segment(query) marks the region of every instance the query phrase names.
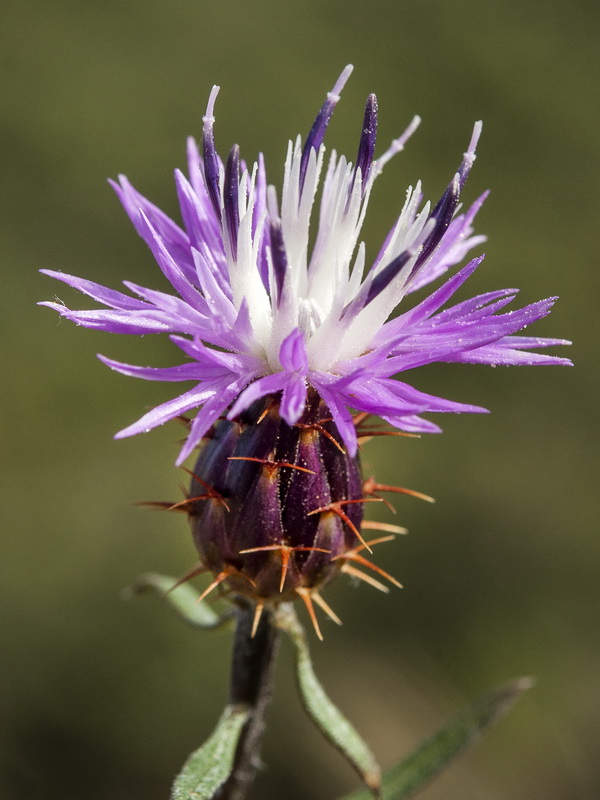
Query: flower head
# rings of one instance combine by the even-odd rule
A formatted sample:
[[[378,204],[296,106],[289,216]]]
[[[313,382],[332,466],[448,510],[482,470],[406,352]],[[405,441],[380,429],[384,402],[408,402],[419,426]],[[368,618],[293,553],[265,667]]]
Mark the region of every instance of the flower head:
[[[376,159],[377,101],[373,94],[368,97],[355,163],[332,151],[325,166],[324,133],[352,67],[347,66],[327,96],[305,141],[289,142],[281,197],[268,182],[263,158],[248,169],[235,145],[223,163],[214,144],[214,107],[219,87],[212,88],[203,122],[202,155],[193,139],[188,142],[188,178],[176,170],[175,179],[183,226],[174,222],[142,195],[123,177],[112,185],[140,236],[144,239],[175,294],[155,290],[124,281],[130,295],[61,272],[43,271],[97,300],[105,309],[76,311],[57,303],[44,303],[83,327],[128,334],[167,333],[188,359],[184,363],[166,368],[134,366],[99,356],[104,363],[123,374],[159,381],[194,382],[192,386],[117,434],[122,437],[144,432],[194,409],[198,409],[177,463],[183,462],[222,415],[232,421],[262,397],[277,395],[280,417],[290,426],[300,421],[311,389],[323,400],[350,455],[356,454],[357,432],[350,409],[377,415],[404,432],[434,432],[440,429],[421,415],[430,412],[480,412],[486,409],[427,394],[394,377],[434,361],[493,364],[566,364],[569,360],[530,352],[534,349],[567,342],[514,334],[550,312],[554,297],[507,312],[518,290],[492,291],[454,305],[448,305],[454,293],[478,267],[483,257],[476,257],[425,298],[390,320],[391,314],[407,295],[445,274],[485,237],[473,235],[473,221],[486,195],[462,212],[458,200],[474,161],[481,124],[476,122],[466,154],[436,204],[424,202],[420,183],[408,189],[403,209],[368,269],[365,244],[358,241],[373,184],[387,162],[402,149],[419,122],[416,116],[403,135]],[[308,248],[311,217],[319,216],[313,248]],[[323,184],[318,215],[313,212],[319,185]]]
[[[158,381],[193,382],[192,387],[152,410],[117,435],[123,437],[143,432],[198,408],[177,463],[199,448],[189,499],[168,507],[188,511],[201,565],[185,577],[209,570],[215,576],[204,595],[219,585],[256,603],[255,629],[264,607],[301,596],[320,636],[312,601],[340,622],[318,592],[341,571],[386,591],[385,585],[355,566],[365,567],[396,584],[396,580],[365,558],[364,551],[392,536],[366,541],[360,529],[397,533],[404,529],[363,520],[364,503],[383,500],[379,492],[415,492],[362,479],[357,449],[358,439],[370,435],[364,419],[373,414],[405,432],[434,432],[440,429],[421,415],[430,412],[480,412],[486,409],[426,394],[394,376],[435,361],[498,364],[567,364],[568,360],[530,352],[534,349],[567,342],[514,335],[550,311],[554,297],[508,312],[517,290],[492,291],[450,306],[451,297],[483,261],[479,256],[451,275],[439,288],[395,317],[390,316],[406,296],[445,274],[485,237],[473,235],[473,221],[486,195],[462,212],[458,200],[472,166],[482,124],[476,123],[465,155],[437,204],[424,202],[420,183],[408,189],[401,213],[369,268],[360,232],[374,182],[386,164],[401,149],[420,121],[415,117],[403,135],[376,159],[377,100],[368,96],[355,163],[332,152],[325,167],[324,135],[351,68],[347,66],[324,102],[304,143],[299,137],[288,146],[281,196],[268,184],[263,156],[248,170],[235,145],[223,164],[215,149],[213,112],[218,86],[210,94],[203,127],[202,156],[192,138],[188,143],[188,176],[175,172],[183,228],[136,191],[124,176],[113,185],[125,209],[175,292],[171,294],[125,282],[130,295],[63,273],[43,270],[101,303],[105,309],[74,311],[59,303],[44,303],[83,327],[118,333],[167,333],[188,360],[168,368],[134,366],[99,356],[106,365],[124,374]],[[313,248],[309,248],[310,217],[319,216]],[[312,214],[323,171],[319,213]]]

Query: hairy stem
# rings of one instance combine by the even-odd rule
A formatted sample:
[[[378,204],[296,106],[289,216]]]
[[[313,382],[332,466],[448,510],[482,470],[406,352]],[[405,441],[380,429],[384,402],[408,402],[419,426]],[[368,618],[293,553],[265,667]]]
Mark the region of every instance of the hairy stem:
[[[230,705],[242,704],[251,708],[251,715],[242,733],[236,753],[233,770],[229,778],[216,796],[214,800],[247,800],[257,771],[260,766],[260,750],[265,724],[266,713],[271,699],[273,668],[279,641],[279,631],[272,625],[271,614],[265,610],[254,636],[251,637],[254,613],[254,606],[246,604],[239,609],[233,651],[230,687]]]

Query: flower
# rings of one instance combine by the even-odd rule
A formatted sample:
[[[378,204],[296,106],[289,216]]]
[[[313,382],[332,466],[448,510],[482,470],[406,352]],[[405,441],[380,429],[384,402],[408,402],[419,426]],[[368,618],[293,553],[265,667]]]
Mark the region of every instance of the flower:
[[[357,434],[351,410],[377,415],[404,432],[437,432],[439,428],[421,415],[428,412],[482,412],[486,409],[423,393],[395,376],[431,362],[462,362],[492,364],[569,364],[567,359],[533,353],[531,349],[569,342],[514,334],[549,313],[555,297],[509,311],[504,308],[516,297],[517,289],[494,290],[448,307],[449,300],[481,263],[483,256],[474,258],[425,298],[393,319],[389,317],[406,296],[445,274],[485,239],[473,234],[473,221],[486,196],[482,195],[466,212],[459,209],[459,198],[474,161],[482,123],[477,123],[461,164],[437,204],[423,203],[421,183],[408,189],[402,211],[368,270],[365,244],[358,241],[373,184],[387,162],[402,149],[420,121],[417,117],[381,157],[375,158],[377,102],[374,94],[367,99],[357,156],[354,164],[332,151],[325,170],[314,246],[309,253],[309,227],[325,161],[324,137],[331,116],[353,67],[347,66],[327,96],[304,143],[299,138],[289,143],[280,202],[274,187],[268,184],[263,156],[248,170],[234,145],[223,165],[215,149],[213,111],[219,87],[213,87],[204,118],[202,156],[194,140],[188,140],[188,178],[177,170],[175,177],[183,228],[140,194],[124,176],[113,187],[140,236],[144,239],[176,294],[169,294],[124,281],[132,296],[62,272],[41,270],[99,302],[106,309],[74,311],[57,302],[44,303],[75,323],[91,329],[128,334],[167,333],[189,360],[168,368],[134,366],[99,356],[106,365],[123,374],[157,381],[194,382],[194,386],[154,409],[116,435],[123,437],[145,432],[193,409],[198,409],[177,462],[183,462],[222,415],[233,421],[260,398],[277,395],[280,417],[291,427],[301,419],[311,389],[324,401],[350,457],[357,451]]]

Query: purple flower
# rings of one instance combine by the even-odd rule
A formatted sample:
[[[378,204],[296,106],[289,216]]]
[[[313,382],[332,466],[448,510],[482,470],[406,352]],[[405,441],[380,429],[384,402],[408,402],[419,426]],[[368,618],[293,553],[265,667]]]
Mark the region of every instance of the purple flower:
[[[213,110],[219,87],[213,87],[204,118],[202,156],[192,138],[188,143],[188,178],[176,170],[175,179],[183,226],[178,225],[142,195],[122,176],[114,188],[139,235],[144,239],[175,293],[169,294],[124,281],[134,297],[61,272],[42,270],[103,304],[105,309],[74,311],[59,303],[44,303],[75,323],[97,330],[129,334],[167,333],[189,360],[169,368],[133,366],[99,356],[111,369],[148,380],[193,382],[193,386],[145,415],[116,436],[123,437],[145,432],[192,409],[198,409],[177,463],[184,461],[219,417],[235,418],[261,396],[280,395],[279,414],[291,426],[301,418],[310,386],[322,397],[351,456],[356,453],[357,437],[351,410],[378,415],[402,431],[439,432],[439,427],[421,416],[429,412],[484,412],[483,408],[426,394],[393,377],[432,362],[463,362],[492,364],[569,364],[570,360],[536,353],[531,349],[569,342],[514,334],[549,313],[555,297],[507,312],[517,289],[492,291],[454,305],[447,305],[456,291],[478,267],[484,256],[476,257],[426,297],[391,320],[390,315],[409,294],[445,274],[486,238],[473,235],[473,221],[486,195],[462,212],[458,200],[474,161],[482,123],[477,123],[461,164],[436,205],[424,202],[420,183],[408,189],[404,206],[370,267],[366,269],[366,249],[359,237],[373,184],[387,162],[400,151],[419,123],[418,118],[376,159],[377,103],[374,95],[368,96],[355,164],[332,151],[325,167],[324,135],[340,93],[353,68],[347,66],[328,95],[304,143],[299,137],[288,146],[281,198],[267,181],[262,155],[250,170],[240,158],[238,146],[232,148],[224,164],[215,150]],[[309,253],[309,227],[312,215],[319,217],[314,245]],[[318,215],[312,211],[324,171]]]

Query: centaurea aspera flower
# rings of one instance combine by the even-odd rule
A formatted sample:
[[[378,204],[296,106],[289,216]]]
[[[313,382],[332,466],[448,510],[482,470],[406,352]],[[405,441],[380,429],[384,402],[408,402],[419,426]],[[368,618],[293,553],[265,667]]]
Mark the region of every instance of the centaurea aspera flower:
[[[219,467],[227,470],[227,459],[255,460],[302,469],[294,459],[302,443],[286,444],[281,426],[319,426],[345,455],[339,465],[328,467],[326,502],[346,505],[343,542],[332,547],[332,531],[317,535],[315,526],[291,542],[308,562],[327,549],[331,562],[355,541],[346,528],[359,526],[363,513],[357,504],[361,495],[357,461],[356,412],[376,415],[403,432],[437,432],[439,427],[421,415],[430,412],[483,412],[481,407],[426,394],[396,377],[432,362],[464,362],[496,365],[567,364],[569,360],[531,352],[535,348],[566,343],[561,340],[514,335],[550,312],[555,297],[506,312],[518,290],[492,291],[448,307],[452,296],[481,263],[483,256],[474,258],[429,295],[390,320],[390,316],[406,296],[444,275],[485,239],[473,234],[473,222],[486,194],[465,210],[459,209],[459,198],[472,166],[482,125],[477,122],[463,159],[437,204],[424,203],[420,183],[408,189],[402,211],[368,270],[366,248],[359,238],[373,184],[387,162],[402,149],[420,121],[416,117],[402,136],[376,159],[377,101],[373,94],[368,97],[355,163],[332,151],[325,168],[324,136],[339,95],[352,69],[348,66],[328,94],[307,137],[289,143],[281,198],[267,181],[263,156],[249,169],[234,146],[223,164],[215,149],[213,113],[218,87],[212,89],[203,121],[202,156],[192,138],[188,142],[188,178],[176,170],[175,179],[183,227],[166,216],[123,177],[113,185],[129,217],[176,293],[169,294],[124,281],[132,296],[62,272],[43,271],[105,305],[105,310],[70,310],[60,303],[45,303],[70,320],[90,329],[129,334],[167,333],[189,360],[168,368],[133,366],[100,356],[102,361],[117,372],[150,380],[195,383],[192,387],[157,407],[116,435],[122,437],[141,433],[198,408],[177,461],[180,465],[223,417],[234,422],[249,414],[254,424],[275,407],[277,445],[258,453],[247,443],[218,456]],[[221,575],[244,547],[228,526],[224,537],[234,549],[227,558],[209,556],[198,531],[196,544],[213,571]],[[294,521],[281,522],[281,514],[266,547],[291,538]],[[309,227],[323,170],[324,174],[314,245],[309,253]],[[214,459],[201,455],[203,483],[218,479]],[[293,475],[277,484],[281,502],[302,482]],[[276,592],[274,575],[269,575],[258,597]],[[311,492],[305,480],[300,491],[305,514]],[[261,564],[245,577],[255,586],[260,582]],[[249,490],[256,474],[235,478]],[[204,519],[198,530],[220,527],[212,518]],[[308,586],[323,582],[318,564]],[[264,522],[273,506],[268,504],[258,515]],[[251,513],[242,497],[239,515]],[[228,439],[231,423],[218,437]],[[210,514],[223,514],[217,502]]]
[[[326,99],[304,144],[299,137],[288,146],[280,208],[274,187],[268,185],[263,157],[248,171],[234,145],[224,165],[217,155],[213,135],[213,111],[218,88],[213,87],[204,120],[202,157],[192,139],[188,141],[189,179],[176,170],[175,179],[184,227],[177,224],[133,188],[124,176],[114,187],[128,215],[177,294],[173,295],[124,282],[137,298],[61,272],[43,270],[105,305],[109,310],[73,311],[58,303],[45,303],[67,318],[87,328],[129,334],[168,333],[190,361],[167,369],[127,365],[101,356],[104,363],[124,374],[159,381],[194,381],[197,385],[153,410],[118,434],[118,438],[145,432],[192,409],[200,408],[177,463],[184,461],[210,427],[223,413],[232,420],[259,397],[282,391],[280,414],[289,425],[299,421],[310,385],[325,400],[350,454],[356,453],[356,434],[349,408],[378,415],[401,430],[431,432],[439,428],[420,416],[427,412],[480,412],[482,408],[425,394],[392,377],[434,361],[494,364],[543,364],[570,363],[565,359],[530,352],[532,348],[566,343],[561,340],[513,335],[549,312],[555,297],[513,311],[500,313],[515,297],[515,288],[491,292],[439,311],[483,260],[475,258],[424,300],[390,321],[388,317],[406,296],[442,275],[485,237],[473,235],[472,222],[486,195],[481,196],[466,212],[457,214],[459,196],[473,164],[481,125],[477,123],[462,163],[437,204],[423,203],[421,185],[409,188],[402,212],[365,275],[366,249],[358,240],[373,183],[385,164],[404,144],[419,122],[418,117],[382,157],[374,159],[378,107],[374,95],[368,97],[356,164],[332,152],[326,169],[315,246],[309,255],[309,225],[325,154],[323,138],[332,113],[352,68],[347,67]]]

